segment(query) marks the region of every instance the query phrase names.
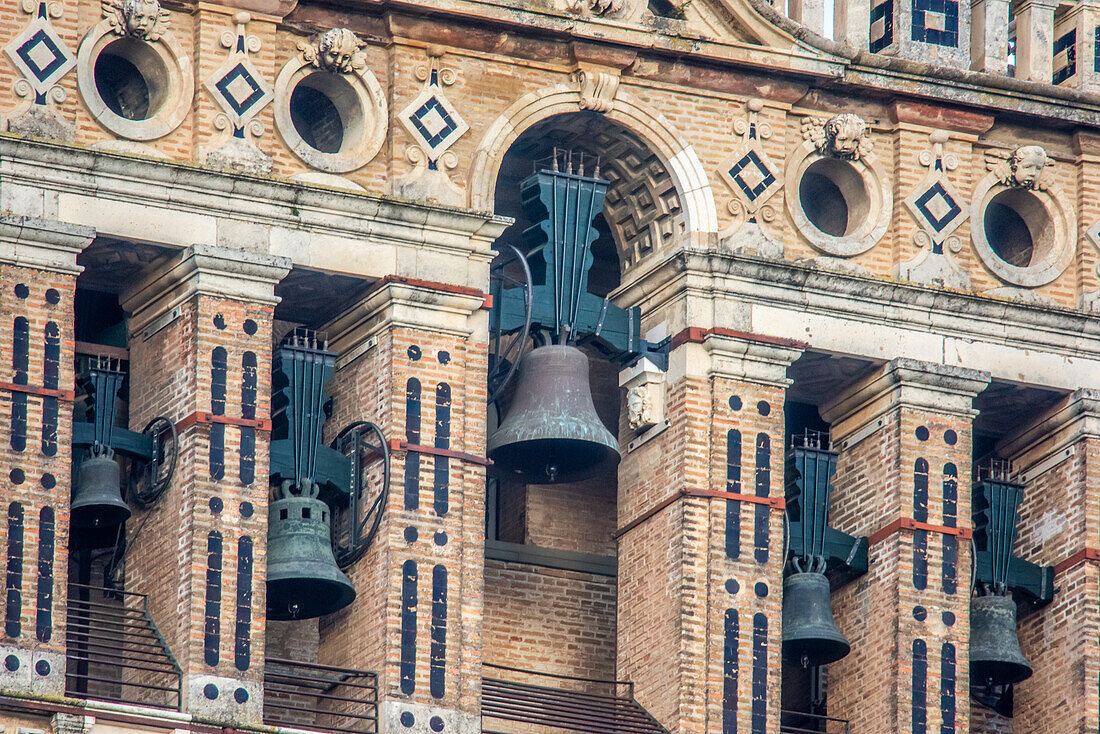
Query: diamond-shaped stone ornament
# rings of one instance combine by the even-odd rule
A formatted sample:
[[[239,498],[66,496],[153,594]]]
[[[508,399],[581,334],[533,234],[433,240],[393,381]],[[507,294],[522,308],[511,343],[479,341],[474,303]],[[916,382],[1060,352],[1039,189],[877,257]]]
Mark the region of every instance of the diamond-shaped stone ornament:
[[[226,59],[223,63],[204,83],[208,92],[213,96],[235,127],[241,128],[273,99],[273,90],[256,69],[247,55],[237,52]]]
[[[781,179],[777,169],[755,139],[751,139],[737,147],[732,157],[721,169],[723,176],[741,202],[749,213],[753,213],[769,199],[782,185]]]
[[[429,84],[421,92],[400,114],[400,120],[413,138],[425,151],[431,160],[436,160],[464,134],[468,131],[469,127],[437,85]]]
[[[7,45],[4,50],[13,63],[30,84],[36,94],[43,95],[59,82],[76,64],[76,59],[66,46],[48,19],[39,16],[34,18],[30,24]]]
[[[930,236],[935,244],[940,244],[965,221],[968,215],[963,205],[963,201],[946,176],[940,171],[932,171],[909,195],[904,201],[905,206],[913,217]]]

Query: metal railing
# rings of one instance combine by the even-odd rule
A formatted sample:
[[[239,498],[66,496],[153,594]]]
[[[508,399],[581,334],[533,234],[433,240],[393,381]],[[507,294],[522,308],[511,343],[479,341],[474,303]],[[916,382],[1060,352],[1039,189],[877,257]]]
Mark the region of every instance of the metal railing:
[[[181,672],[179,667],[148,613],[146,595],[71,583],[68,594],[66,650],[66,694],[75,698],[101,700],[179,710],[181,700]]]
[[[544,673],[486,663],[482,666],[499,672],[501,677],[482,677],[482,719],[516,722],[525,726],[524,731],[530,731],[530,726],[542,726],[591,734],[669,734],[641,705],[633,699],[633,684],[628,682],[585,678]],[[529,682],[533,679],[551,679],[557,686]],[[493,731],[486,722],[483,726],[484,734],[506,734],[502,731]]]
[[[781,715],[780,734],[850,734],[850,723],[846,720],[814,714],[782,710]]]
[[[377,678],[376,673],[272,658],[267,658],[264,674],[264,724],[345,734],[375,734],[378,729],[378,707]]]

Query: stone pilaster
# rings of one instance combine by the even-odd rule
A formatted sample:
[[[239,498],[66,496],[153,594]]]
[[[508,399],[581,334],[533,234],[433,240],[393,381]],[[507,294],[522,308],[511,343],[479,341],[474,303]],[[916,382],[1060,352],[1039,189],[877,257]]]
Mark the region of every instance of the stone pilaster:
[[[189,713],[217,721],[251,724],[262,723],[264,648],[271,350],[275,284],[290,270],[288,259],[195,244],[123,294],[123,306],[130,315],[130,428],[140,430],[152,418],[162,414],[178,426],[178,458],[173,480],[163,497],[128,523],[127,590],[148,594],[150,612],[183,671],[183,709]]]
[[[1016,13],[1017,28],[1015,78],[1051,84],[1053,77],[1054,14],[1057,4],[1052,0],[1028,0],[1019,7]]]
[[[65,692],[65,651],[73,391],[74,387],[74,310],[75,280],[81,269],[75,258],[96,236],[91,228],[27,217],[0,215],[0,452],[3,482],[0,528],[6,569],[3,636],[0,640],[0,689],[5,693],[58,697]]]
[[[665,412],[670,428],[629,454],[625,451],[619,474],[618,678],[633,681],[636,699],[673,732],[777,731],[780,717],[783,532],[784,405],[787,367],[802,353],[798,345],[717,329],[689,329],[672,341]]]
[[[969,632],[971,435],[973,397],[990,381],[987,373],[897,358],[822,407],[821,416],[832,425],[833,444],[840,452],[832,499],[831,525],[844,533],[870,537],[870,572],[834,594],[834,613],[839,627],[852,644],[850,655],[829,667],[828,714],[849,720],[853,731],[869,730],[966,732],[969,726],[968,657]]]
[[[1096,683],[1100,675],[1100,524],[1095,509],[1100,502],[1100,390],[1077,390],[1018,435],[1002,443],[1001,449],[1025,481],[1015,551],[1024,560],[1055,567],[1055,595],[1052,604],[1019,621],[1020,648],[1035,671],[1031,678],[1015,686],[1013,729],[1019,731],[1092,732],[1100,726],[1100,701]]]
[[[350,607],[321,620],[319,662],[378,671],[381,732],[477,734],[480,730],[481,646],[485,499],[486,388],[488,323],[483,292],[470,288],[387,277],[358,304],[323,328],[338,356],[336,372],[328,387],[335,408],[327,429],[334,432],[356,420],[378,423],[390,440],[405,443],[391,454],[391,488],[377,535],[365,555],[346,570],[359,595]]]
[[[971,46],[972,60],[971,69],[1006,76],[1008,69],[1009,0],[977,0],[972,3]]]
[[[1076,249],[1077,289],[1077,301],[1081,309],[1095,312],[1100,311],[1100,136],[1081,131],[1074,136],[1077,175],[1078,241],[1082,244]]]
[[[868,49],[870,42],[870,26],[868,19],[871,12],[871,0],[836,0],[834,7],[833,21],[834,25],[834,38],[839,42],[846,42],[857,49]]]

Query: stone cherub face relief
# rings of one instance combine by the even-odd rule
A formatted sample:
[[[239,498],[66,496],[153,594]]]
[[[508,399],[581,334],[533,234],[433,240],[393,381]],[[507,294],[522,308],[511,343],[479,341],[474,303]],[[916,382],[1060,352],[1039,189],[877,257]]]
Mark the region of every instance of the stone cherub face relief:
[[[826,147],[835,156],[849,159],[858,157],[861,143],[866,135],[866,123],[856,115],[848,113],[842,113],[830,119],[825,125]]]
[[[1035,145],[1018,147],[1013,153],[1010,160],[1010,166],[1013,181],[1016,186],[1027,188],[1033,188],[1038,184],[1041,175],[1048,164],[1048,158],[1043,148]]]

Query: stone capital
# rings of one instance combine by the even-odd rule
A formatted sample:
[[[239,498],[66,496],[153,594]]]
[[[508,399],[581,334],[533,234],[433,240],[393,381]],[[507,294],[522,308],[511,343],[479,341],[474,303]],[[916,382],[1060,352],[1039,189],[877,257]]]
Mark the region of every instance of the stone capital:
[[[786,375],[788,367],[802,354],[803,346],[791,341],[774,339],[717,328],[705,330],[688,329],[680,339],[680,348],[674,348],[670,355],[669,377],[670,381],[687,376],[718,377],[781,388],[787,387],[791,382]],[[674,347],[679,339],[673,339]]]
[[[971,420],[978,413],[973,407],[973,398],[988,385],[991,379],[989,373],[971,369],[926,362],[905,358],[898,358],[887,363],[873,374],[845,390],[819,408],[822,418],[834,426],[834,440],[840,439],[895,408],[902,408],[939,413]]]
[[[154,319],[196,296],[204,296],[273,306],[280,301],[274,293],[274,285],[289,272],[292,263],[289,258],[253,253],[211,245],[195,244],[185,249],[167,264],[156,269],[122,295],[122,307],[131,314],[131,333],[138,334]]]
[[[17,266],[77,275],[84,269],[76,263],[77,255],[92,242],[97,232],[93,228],[69,223],[11,214],[0,214],[0,262]]]
[[[476,318],[486,303],[485,294],[478,290],[450,285],[393,276],[388,276],[379,281],[361,300],[320,328],[328,334],[330,347],[338,354],[337,367],[341,367],[360,357],[373,345],[371,340],[384,329],[405,328],[452,335],[460,338],[479,337],[487,340],[487,320]]]
[[[1023,471],[1053,454],[1086,439],[1100,440],[1100,389],[1081,389],[1072,393],[1044,414],[1037,416],[1018,432],[998,443],[998,453],[1011,459],[1016,470]]]

